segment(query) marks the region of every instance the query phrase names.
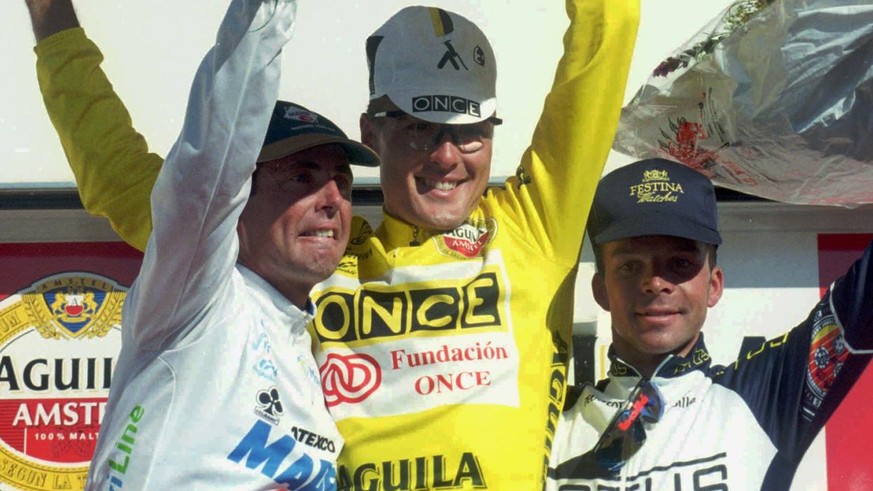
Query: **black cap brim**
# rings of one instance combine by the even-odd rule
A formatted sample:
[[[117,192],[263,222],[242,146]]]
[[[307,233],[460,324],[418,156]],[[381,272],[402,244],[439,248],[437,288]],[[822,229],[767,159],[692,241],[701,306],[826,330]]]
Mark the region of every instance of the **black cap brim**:
[[[658,235],[679,237],[714,245],[719,245],[723,242],[719,232],[699,223],[689,220],[687,216],[679,215],[672,213],[660,213],[656,211],[651,211],[644,213],[637,213],[612,223],[590,240],[597,244],[637,237]]]
[[[280,159],[307,149],[326,144],[339,144],[347,155],[350,164],[371,167],[376,167],[380,165],[380,160],[377,154],[368,147],[358,142],[330,134],[308,133],[273,142],[263,147],[257,159],[257,163],[261,163]]]

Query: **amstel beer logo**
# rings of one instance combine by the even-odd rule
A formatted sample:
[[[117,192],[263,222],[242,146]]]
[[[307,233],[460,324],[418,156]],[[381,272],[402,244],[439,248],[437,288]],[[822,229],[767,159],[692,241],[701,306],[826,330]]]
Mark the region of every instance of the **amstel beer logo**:
[[[83,489],[90,460],[93,453],[110,386],[112,372],[121,341],[121,306],[127,290],[110,279],[89,273],[65,273],[42,279],[30,287],[0,301],[0,489],[44,490]]]
[[[456,257],[460,259],[466,259],[478,257],[487,245],[495,236],[497,225],[493,218],[486,219],[468,220],[454,230],[447,232],[436,239],[438,250],[444,254]]]

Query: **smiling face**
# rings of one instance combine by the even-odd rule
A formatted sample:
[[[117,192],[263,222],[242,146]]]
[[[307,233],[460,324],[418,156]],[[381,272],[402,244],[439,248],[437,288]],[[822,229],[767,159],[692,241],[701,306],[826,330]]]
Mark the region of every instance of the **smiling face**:
[[[362,140],[381,156],[381,183],[386,211],[392,215],[414,225],[433,230],[450,230],[460,225],[475,208],[487,185],[490,173],[493,140],[490,135],[482,140],[480,145],[466,147],[464,153],[459,146],[459,131],[436,131],[439,137],[435,143],[422,146],[410,139],[417,125],[425,124],[434,125],[409,116],[394,118],[375,119],[364,114],[361,119]],[[491,125],[486,122],[480,124]]]
[[[280,159],[260,164],[253,177],[253,191],[241,215],[238,230],[240,238],[239,262],[261,276],[299,307],[305,306],[311,288],[332,274],[343,255],[350,234],[352,174],[346,155],[339,145],[329,144],[311,148]]]
[[[668,236],[647,236],[608,242],[599,247],[603,270],[597,272],[592,280],[593,293],[598,304],[611,314],[614,347],[621,358],[635,367],[645,376],[651,375],[660,362],[670,354],[687,355],[697,340],[709,307],[715,306],[723,292],[723,273],[720,267],[711,265],[709,259],[711,247],[699,242]]]

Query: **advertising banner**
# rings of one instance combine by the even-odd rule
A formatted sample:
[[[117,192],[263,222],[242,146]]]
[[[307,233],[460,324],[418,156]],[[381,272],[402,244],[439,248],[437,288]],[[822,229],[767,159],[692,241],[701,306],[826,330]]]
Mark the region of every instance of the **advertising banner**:
[[[123,244],[102,242],[0,244],[0,400],[0,489],[43,490],[83,490],[89,462],[94,450],[121,341],[121,308],[127,290],[139,270],[141,253]]]

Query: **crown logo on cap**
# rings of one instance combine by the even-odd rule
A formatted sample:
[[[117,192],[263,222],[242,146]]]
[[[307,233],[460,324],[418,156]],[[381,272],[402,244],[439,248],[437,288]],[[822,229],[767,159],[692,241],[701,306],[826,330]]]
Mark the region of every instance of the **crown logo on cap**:
[[[675,183],[671,182],[667,170],[652,169],[644,171],[642,181],[638,184],[630,186],[629,191],[631,197],[637,197],[637,203],[653,203],[676,202],[679,200],[679,196],[685,193],[680,182]]]
[[[644,171],[643,180],[644,183],[648,182],[661,181],[669,181],[668,172],[664,170],[652,169],[653,170]]]

